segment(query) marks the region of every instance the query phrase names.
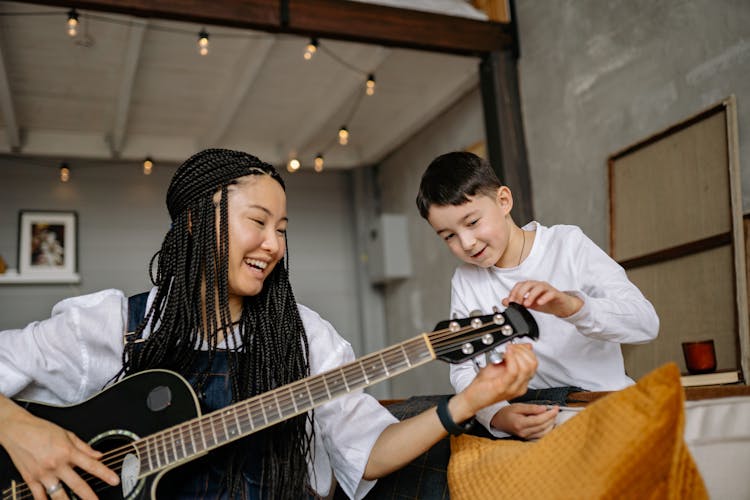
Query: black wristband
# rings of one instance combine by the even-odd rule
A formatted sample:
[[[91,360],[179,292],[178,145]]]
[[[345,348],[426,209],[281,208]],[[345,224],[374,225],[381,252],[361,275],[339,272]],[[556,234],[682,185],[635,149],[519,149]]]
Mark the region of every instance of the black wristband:
[[[448,402],[452,396],[446,396],[440,400],[437,406],[437,414],[441,423],[448,433],[454,435],[459,435],[470,430],[473,426],[475,419],[474,417],[461,424],[457,424],[451,416],[448,407]]]

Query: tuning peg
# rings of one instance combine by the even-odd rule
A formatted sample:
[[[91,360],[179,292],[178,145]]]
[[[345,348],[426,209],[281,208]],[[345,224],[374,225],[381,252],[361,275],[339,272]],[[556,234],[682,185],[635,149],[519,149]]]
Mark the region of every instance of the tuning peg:
[[[504,354],[493,350],[489,355],[489,361],[494,364],[497,365],[503,362]]]
[[[456,321],[451,321],[449,324],[449,329],[452,333],[456,333],[457,332],[461,329],[460,324]]]
[[[483,314],[481,310],[474,310],[469,313],[469,317],[475,317],[482,316]]]

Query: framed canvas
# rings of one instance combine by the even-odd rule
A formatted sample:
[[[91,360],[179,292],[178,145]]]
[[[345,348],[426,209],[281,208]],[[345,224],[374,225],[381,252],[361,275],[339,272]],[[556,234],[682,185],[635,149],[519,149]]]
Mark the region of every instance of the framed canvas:
[[[46,277],[57,277],[76,274],[77,268],[77,213],[72,211],[40,211],[22,210],[19,214],[18,247],[18,259],[19,275],[23,276]]]
[[[741,197],[736,100],[731,97],[635,144],[609,158],[610,232],[610,255],[625,268],[629,277],[652,302],[660,318],[660,331],[657,339],[650,343],[623,346],[626,370],[631,377],[637,378],[666,362],[673,361],[685,371],[685,363],[681,343],[712,339],[715,343],[719,369],[735,371],[746,381],[750,372],[750,326],[748,316],[746,261]]]

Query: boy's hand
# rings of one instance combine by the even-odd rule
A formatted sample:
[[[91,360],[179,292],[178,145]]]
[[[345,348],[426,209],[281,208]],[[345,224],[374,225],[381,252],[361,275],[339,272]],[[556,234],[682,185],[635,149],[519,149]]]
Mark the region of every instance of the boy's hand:
[[[556,416],[559,412],[559,407],[555,407],[550,409],[543,405],[519,403],[514,403],[504,407],[495,414],[491,421],[491,427],[525,439],[536,439],[540,438],[549,432],[554,428]]]
[[[573,315],[581,309],[583,305],[583,301],[576,296],[561,292],[548,283],[541,281],[523,281],[516,284],[510,292],[507,298],[502,300],[502,304],[507,307],[510,302],[515,302],[520,304],[529,309],[551,314],[563,318]]]

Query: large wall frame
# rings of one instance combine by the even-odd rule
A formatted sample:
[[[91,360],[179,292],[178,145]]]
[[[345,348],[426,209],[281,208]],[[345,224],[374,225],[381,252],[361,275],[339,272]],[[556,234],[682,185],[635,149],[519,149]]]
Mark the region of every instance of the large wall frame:
[[[625,347],[626,366],[633,377],[668,360],[684,364],[679,343],[710,336],[716,340],[720,368],[739,369],[746,382],[750,371],[750,333],[748,313],[745,238],[743,224],[736,103],[733,95],[717,104],[608,158],[610,207],[610,255],[627,270],[629,276],[654,303],[660,316],[662,328],[658,339],[651,344]]]

